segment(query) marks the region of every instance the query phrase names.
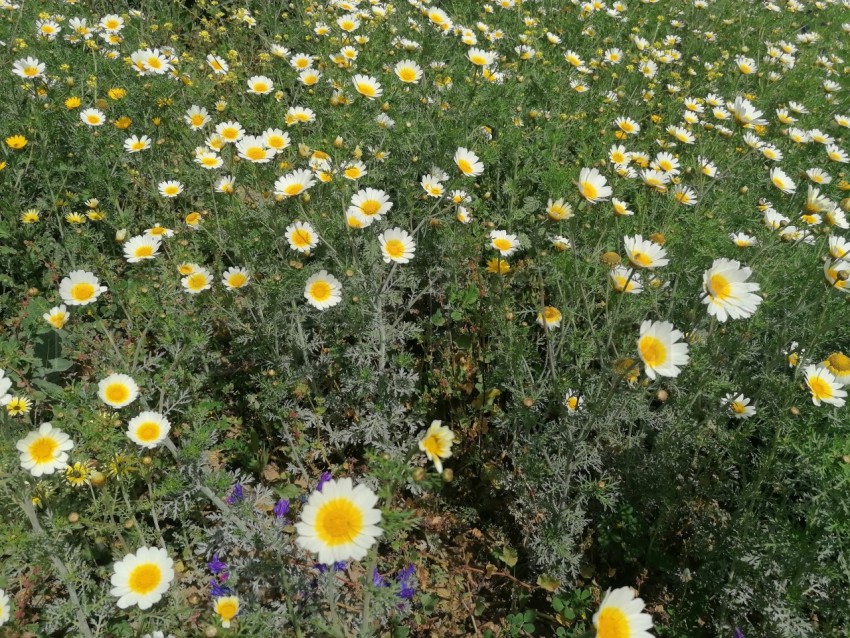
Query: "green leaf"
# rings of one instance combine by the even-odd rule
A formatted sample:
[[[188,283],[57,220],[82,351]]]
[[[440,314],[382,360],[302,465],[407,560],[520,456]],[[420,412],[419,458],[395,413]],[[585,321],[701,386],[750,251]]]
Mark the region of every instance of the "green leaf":
[[[517,551],[510,547],[505,547],[499,557],[505,564],[506,564],[510,567],[514,567],[518,561],[518,556]]]

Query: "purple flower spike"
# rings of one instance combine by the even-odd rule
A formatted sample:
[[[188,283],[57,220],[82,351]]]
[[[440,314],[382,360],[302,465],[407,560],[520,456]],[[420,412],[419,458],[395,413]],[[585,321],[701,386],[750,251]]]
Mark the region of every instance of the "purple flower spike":
[[[218,554],[214,554],[213,559],[207,564],[208,568],[213,574],[217,574],[227,569],[228,565],[220,560]]]
[[[318,483],[316,489],[317,491],[321,492],[324,485],[334,477],[330,471],[324,471],[321,475]]]
[[[243,486],[238,483],[234,485],[231,495],[226,499],[227,503],[232,505],[244,499]]]
[[[372,579],[372,583],[374,587],[385,587],[388,585],[382,575],[378,571],[376,567],[373,571]]]
[[[273,512],[276,518],[283,518],[288,512],[290,508],[290,503],[288,499],[281,498],[274,507]]]
[[[406,600],[412,600],[416,592],[415,572],[415,568],[413,564],[410,564],[398,574],[397,579],[400,585],[399,597]]]

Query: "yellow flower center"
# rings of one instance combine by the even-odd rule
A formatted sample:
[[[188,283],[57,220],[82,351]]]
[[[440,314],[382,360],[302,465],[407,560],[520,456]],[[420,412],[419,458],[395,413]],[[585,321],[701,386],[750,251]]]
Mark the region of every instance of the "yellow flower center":
[[[644,267],[649,266],[653,261],[651,257],[645,253],[640,251],[636,251],[631,254],[630,258],[632,262]]]
[[[219,157],[212,155],[206,155],[201,159],[202,165],[207,166],[213,167],[217,166],[219,162]]]
[[[621,122],[619,125],[620,129],[628,133],[632,132],[634,130],[634,126],[629,122]]]
[[[660,339],[653,336],[644,336],[640,341],[639,348],[643,361],[650,367],[654,368],[663,364],[667,359],[667,349]]]
[[[399,259],[403,257],[405,252],[405,248],[403,242],[397,239],[392,239],[387,241],[385,245],[385,249],[388,255],[393,259]]]
[[[629,638],[632,634],[628,619],[622,610],[611,607],[603,609],[599,616],[597,628],[597,638]]]
[[[145,595],[156,589],[162,580],[162,572],[158,565],[151,563],[142,563],[134,568],[129,577],[128,586],[132,592],[136,594]]]
[[[285,194],[289,196],[294,196],[299,194],[303,191],[303,186],[299,183],[294,183],[285,187],[284,190]]]
[[[257,161],[258,160],[266,159],[266,152],[264,148],[258,146],[254,146],[247,149],[245,154],[249,159]]]
[[[734,413],[739,414],[744,414],[746,411],[746,406],[741,402],[737,401],[732,403],[730,407]]]
[[[312,236],[309,231],[302,229],[296,229],[292,235],[292,242],[296,247],[301,248],[306,248],[310,246],[312,242]]]
[[[228,284],[233,288],[238,288],[244,286],[247,282],[247,278],[244,274],[240,273],[235,273],[230,275],[228,279]]]
[[[439,457],[442,457],[445,453],[444,447],[440,438],[435,433],[423,439],[422,444],[426,451],[432,455]]]
[[[344,173],[345,176],[350,179],[354,179],[361,176],[361,170],[357,167],[350,167],[345,170]]]
[[[283,149],[285,146],[285,140],[282,136],[269,136],[266,141],[266,145],[271,148],[278,149]]]
[[[204,124],[205,119],[203,115],[199,113],[196,113],[191,116],[190,121],[193,126],[200,126]]]
[[[828,369],[834,374],[845,375],[850,373],[850,357],[840,352],[835,352],[830,355],[825,362]]]
[[[129,389],[124,384],[118,383],[112,383],[105,390],[105,396],[108,401],[116,404],[125,402],[129,398],[130,394]]]
[[[597,198],[598,194],[598,189],[591,183],[586,181],[581,183],[581,193],[586,199],[591,200]]]
[[[473,166],[467,159],[462,158],[458,160],[457,164],[462,173],[468,175],[474,172]]]
[[[178,187],[173,185],[169,185],[164,188],[164,193],[167,195],[174,195],[178,194]]]
[[[208,284],[206,276],[202,273],[196,273],[188,276],[187,284],[189,289],[195,291],[201,290]]]
[[[833,389],[829,383],[824,380],[819,376],[813,376],[808,379],[807,383],[811,391],[814,398],[819,399],[830,399],[833,395]]]
[[[146,443],[157,440],[160,436],[161,428],[157,422],[150,421],[142,423],[138,426],[135,433],[138,439]]]
[[[268,85],[264,82],[255,82],[253,86],[253,90],[256,92],[261,93],[267,92],[269,89]]]
[[[95,114],[91,114],[87,116],[87,120],[89,124],[96,124],[100,123],[100,117]]]
[[[579,398],[576,396],[572,396],[567,399],[566,403],[566,407],[571,411],[575,411],[577,409],[578,405]]]
[[[153,248],[150,244],[146,244],[140,246],[135,249],[134,256],[138,258],[151,257],[153,254]]]
[[[64,325],[66,321],[66,315],[63,313],[58,313],[51,315],[50,320],[51,325],[60,330]]]
[[[154,69],[160,69],[162,66],[162,61],[157,57],[150,57],[147,61],[148,66]]]
[[[375,215],[380,209],[381,205],[379,201],[375,200],[366,200],[360,204],[360,209],[362,213],[368,216]]]
[[[131,148],[135,151],[145,150],[146,146],[145,142],[141,141],[137,141],[133,143]]]
[[[231,140],[235,140],[239,135],[239,130],[233,127],[228,127],[221,131],[220,135],[226,139]]]
[[[230,598],[217,602],[216,607],[216,612],[224,621],[228,621],[234,618],[238,612],[239,608],[238,601]]]
[[[86,301],[92,298],[95,292],[95,287],[90,283],[84,282],[73,285],[70,292],[72,299],[79,302]]]
[[[59,446],[55,439],[46,436],[42,436],[29,445],[29,453],[33,461],[38,464],[50,462],[54,459]]]
[[[709,284],[710,292],[714,297],[722,301],[726,300],[732,296],[732,290],[731,285],[725,277],[719,274],[715,274],[711,276]]]
[[[309,292],[311,297],[318,302],[323,302],[331,298],[332,288],[328,282],[319,280],[313,283],[310,288]]]
[[[354,216],[347,216],[347,222],[348,226],[352,228],[361,228],[364,226],[358,217]]]
[[[376,93],[375,87],[369,83],[361,82],[356,83],[356,88],[359,93],[367,97],[374,97]]]
[[[543,316],[546,322],[549,323],[557,321],[561,319],[561,314],[557,308],[551,307],[546,307],[543,312]]]
[[[410,67],[402,67],[398,73],[398,77],[404,82],[413,82],[417,79],[417,75],[416,70]]]
[[[493,245],[497,250],[502,251],[506,251],[512,248],[512,242],[505,238],[497,238],[493,240]]]
[[[325,544],[331,547],[352,542],[361,532],[364,526],[362,512],[352,501],[344,497],[340,497],[328,501],[322,505],[316,516],[315,526],[319,539]]]

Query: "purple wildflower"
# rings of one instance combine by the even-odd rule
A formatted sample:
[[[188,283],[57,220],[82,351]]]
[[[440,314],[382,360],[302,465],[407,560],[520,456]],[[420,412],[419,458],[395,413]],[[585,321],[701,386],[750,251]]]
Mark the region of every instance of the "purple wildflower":
[[[736,628],[735,630],[735,634],[734,638],[745,638],[744,634],[740,628]]]
[[[228,568],[228,565],[220,560],[218,554],[214,554],[213,558],[207,565],[209,570],[214,574],[218,574],[222,572]]]
[[[217,597],[229,595],[231,591],[228,587],[220,585],[218,583],[212,582],[211,589],[210,593],[212,597]]]
[[[232,505],[240,501],[244,498],[243,487],[240,483],[234,485],[231,495],[226,499],[227,503]]]
[[[332,568],[334,572],[345,570],[347,566],[347,561],[338,561],[332,564]],[[329,569],[327,565],[318,563],[313,567],[321,573],[327,573],[328,569]]]
[[[372,578],[372,583],[374,587],[385,587],[388,585],[382,575],[378,572],[377,568],[374,568]]]
[[[321,492],[324,484],[333,479],[333,475],[330,471],[326,471],[321,474],[318,484],[316,488],[317,491]]]
[[[290,503],[288,499],[281,498],[274,507],[273,511],[274,515],[278,518],[283,518],[288,512],[290,507]]]
[[[413,564],[410,564],[398,574],[397,579],[400,585],[399,597],[406,600],[412,600],[416,592],[415,572],[415,568]]]

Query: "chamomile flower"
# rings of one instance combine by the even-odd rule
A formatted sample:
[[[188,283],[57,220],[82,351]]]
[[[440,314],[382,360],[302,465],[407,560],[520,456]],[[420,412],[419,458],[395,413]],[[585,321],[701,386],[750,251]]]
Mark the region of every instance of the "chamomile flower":
[[[652,269],[667,265],[669,261],[666,257],[666,251],[662,246],[648,239],[645,240],[641,235],[636,235],[635,237],[624,237],[624,244],[628,259],[635,267]]]
[[[537,316],[537,324],[548,329],[561,327],[562,314],[559,309],[553,306],[546,306]]]
[[[270,149],[276,154],[279,154],[291,145],[291,139],[288,133],[276,128],[267,128],[262,135],[262,141],[265,146]]]
[[[474,66],[484,67],[491,66],[496,60],[496,52],[488,51],[475,47],[471,47],[467,52],[466,57]]]
[[[384,231],[379,237],[380,245],[384,263],[389,263],[393,262],[402,264],[409,263],[412,259],[416,249],[416,245],[412,236],[406,231],[400,228],[392,228]]]
[[[299,169],[278,178],[274,184],[274,191],[276,195],[282,198],[294,197],[300,195],[314,185],[316,181],[311,171],[304,169]]]
[[[42,77],[44,75],[46,67],[44,63],[33,57],[28,57],[14,61],[12,65],[12,73],[24,79],[31,80]]]
[[[123,244],[123,248],[125,259],[130,263],[137,263],[144,260],[152,259],[157,255],[161,245],[161,241],[159,237],[146,234],[146,235],[135,236]]]
[[[708,306],[708,313],[724,323],[728,318],[736,319],[751,317],[763,300],[755,293],[760,288],[759,284],[746,281],[753,272],[750,268],[741,266],[739,261],[720,258],[715,260],[710,269],[704,272],[702,302]]]
[[[64,303],[70,305],[76,305],[83,306],[95,302],[102,293],[107,291],[107,287],[100,285],[100,281],[94,274],[87,271],[77,270],[71,272],[60,282],[59,293]]]
[[[562,404],[566,407],[568,414],[574,415],[584,411],[584,397],[579,392],[569,388],[566,393]]]
[[[186,293],[192,294],[198,294],[212,287],[213,279],[211,272],[207,269],[199,266],[193,273],[181,279],[181,284]]]
[[[247,135],[234,144],[237,152],[238,156],[253,163],[268,163],[275,155],[275,151],[267,147],[263,137]]]
[[[804,372],[805,381],[811,394],[814,405],[819,406],[823,403],[827,403],[837,407],[842,407],[845,403],[845,399],[847,392],[841,389],[841,385],[827,368],[821,365],[816,366],[811,364],[805,367]]]
[[[593,615],[593,624],[596,629],[596,638],[653,638],[649,631],[654,626],[650,614],[642,613],[645,605],[643,600],[636,596],[635,592],[629,587],[623,587],[612,591],[607,591],[600,605],[599,610]]]
[[[152,411],[144,411],[129,421],[128,428],[126,433],[128,438],[135,443],[145,449],[154,449],[165,440],[171,428],[170,423],[162,414]]]
[[[247,286],[251,279],[249,271],[243,267],[229,267],[223,274],[222,279],[222,283],[228,291],[233,291]]]
[[[209,114],[206,108],[195,105],[192,105],[186,112],[184,116],[184,120],[191,130],[199,130],[205,126],[210,120]]]
[[[720,401],[721,405],[726,407],[731,417],[737,419],[748,419],[756,414],[755,406],[751,405],[751,400],[742,394],[736,394],[732,393],[727,395]]]
[[[174,563],[165,549],[142,546],[134,553],[126,555],[122,560],[115,563],[110,581],[112,585],[111,595],[118,597],[117,606],[121,609],[136,605],[142,610],[148,609],[159,601],[168,589],[175,575],[173,567]]]
[[[241,124],[235,121],[227,121],[216,124],[215,133],[219,135],[226,143],[236,143],[244,137],[245,132]]]
[[[518,250],[520,245],[516,235],[509,234],[505,231],[501,230],[492,230],[489,235],[491,242],[491,247],[497,250],[502,257],[507,257],[513,254]]]
[[[176,180],[169,180],[158,183],[158,190],[161,196],[168,198],[174,198],[183,192],[184,188],[183,184]]]
[[[74,443],[66,433],[54,427],[48,422],[41,425],[38,430],[30,432],[25,438],[17,441],[16,448],[20,453],[20,460],[22,468],[28,471],[35,477],[52,474],[66,466],[68,458],[68,452],[74,447]]]
[[[307,279],[305,286],[304,295],[308,303],[319,310],[325,310],[340,303],[341,299],[342,286],[338,279],[331,275],[326,270],[322,270]]]
[[[482,174],[484,169],[484,165],[476,154],[461,146],[456,152],[453,159],[461,173],[466,176],[476,177]]]
[[[119,409],[128,405],[137,399],[139,393],[138,386],[133,378],[125,374],[113,373],[98,382],[98,397],[109,406],[115,409]]]
[[[83,123],[91,127],[97,127],[103,125],[105,121],[105,116],[103,112],[94,108],[89,108],[84,110],[80,114],[80,118]]]
[[[561,198],[554,200],[550,198],[547,203],[546,210],[549,219],[556,221],[568,220],[574,216],[572,206]]]
[[[357,74],[352,78],[352,82],[357,92],[364,97],[371,100],[381,97],[383,93],[381,85],[376,78],[367,75]]]
[[[220,75],[226,75],[229,70],[229,66],[225,59],[222,58],[213,54],[209,54],[206,58],[206,62],[215,74]]]
[[[414,84],[419,82],[423,73],[422,68],[415,62],[407,59],[397,62],[393,68],[394,73],[402,82],[407,84],[412,83]]]
[[[355,486],[350,478],[326,481],[320,490],[313,491],[302,510],[300,520],[296,525],[297,534],[296,543],[302,548],[317,555],[318,562],[327,565],[340,561],[359,560],[365,557],[383,531],[379,526],[382,517],[379,509],[375,508],[377,497],[374,492],[362,484]]]
[[[730,233],[729,236],[730,240],[737,246],[741,248],[751,247],[759,244],[757,238],[742,232],[738,232],[736,233]]]
[[[675,377],[679,375],[683,366],[689,363],[688,344],[680,341],[684,335],[674,328],[673,324],[665,321],[655,322],[647,320],[642,323],[640,329],[640,335],[637,343],[639,355],[645,366],[645,371],[648,377],[654,380],[656,376]]]
[[[309,254],[314,247],[318,244],[318,235],[312,225],[307,222],[296,221],[286,228],[285,235],[291,249],[302,253]]]
[[[769,177],[772,184],[781,191],[786,194],[792,194],[796,192],[796,185],[792,179],[779,167],[775,167],[770,170]]]
[[[274,85],[271,79],[265,76],[253,76],[247,80],[247,92],[252,94],[261,95],[266,95],[270,93],[274,90]]]
[[[451,448],[455,440],[455,436],[451,429],[442,425],[442,421],[434,420],[419,442],[419,449],[425,453],[429,461],[433,462],[438,473],[442,473],[443,470],[442,461],[452,456]]]
[[[220,596],[215,598],[213,606],[214,612],[219,616],[223,628],[231,628],[231,622],[239,612],[240,608],[240,602],[238,596]]]
[[[580,173],[578,183],[578,188],[581,195],[588,201],[593,204],[608,199],[611,195],[613,191],[607,184],[607,179],[594,168],[583,168]]]
[[[610,277],[614,290],[621,293],[638,294],[643,290],[643,285],[635,270],[621,266],[616,266],[611,270]]]
[[[43,319],[49,323],[54,329],[59,330],[63,329],[70,317],[70,314],[65,305],[61,304],[52,308],[47,312],[43,314]]]
[[[822,364],[830,373],[834,375],[836,381],[845,386],[850,386],[850,356],[840,352],[832,352]]]
[[[124,148],[127,153],[135,153],[150,149],[152,144],[151,138],[145,135],[141,136],[141,137],[134,135],[124,140]]]

